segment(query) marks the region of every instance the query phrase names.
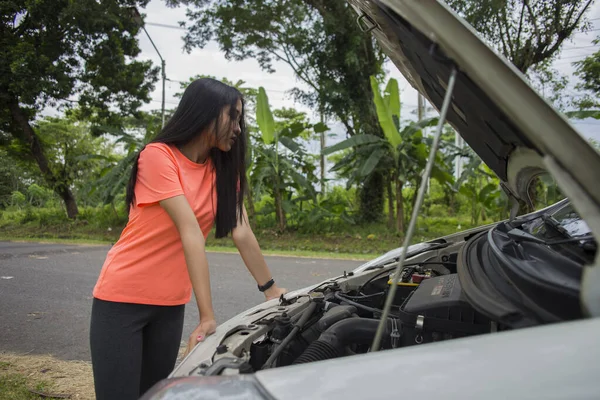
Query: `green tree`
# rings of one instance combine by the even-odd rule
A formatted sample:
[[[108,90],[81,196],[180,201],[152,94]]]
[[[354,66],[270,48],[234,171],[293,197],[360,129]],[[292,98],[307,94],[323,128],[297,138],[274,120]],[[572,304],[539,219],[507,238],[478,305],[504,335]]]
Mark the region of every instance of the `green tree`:
[[[80,193],[85,186],[92,180],[100,165],[100,159],[110,154],[110,148],[103,137],[93,137],[90,132],[90,124],[67,118],[47,117],[32,124],[33,131],[39,139],[47,161],[47,168],[59,184],[69,189],[71,193]],[[29,149],[21,141],[14,139],[9,149],[22,160],[30,157]],[[51,190],[55,189],[44,182],[39,183]],[[39,195],[38,184],[34,190]]]
[[[134,161],[140,150],[157,135],[161,128],[161,118],[160,111],[140,112],[136,117],[129,117],[122,119],[120,128],[110,127],[97,127],[96,134],[102,133],[111,135],[116,138],[110,153],[102,155],[95,154],[95,158],[102,160],[103,164],[99,171],[96,179],[91,180],[87,192],[87,196],[96,196],[101,203],[112,205],[114,213],[118,216],[115,206],[115,200],[124,195]]]
[[[239,60],[250,58],[256,59],[264,70],[273,72],[273,61],[282,61],[293,69],[297,78],[309,87],[308,91],[296,89],[292,92],[300,100],[326,117],[335,117],[345,126],[348,135],[363,134],[382,136],[373,102],[369,76],[381,74],[385,57],[371,35],[365,35],[356,24],[356,13],[346,1],[297,0],[167,0],[168,5],[189,5],[187,14],[189,18],[185,39],[187,51],[197,47],[203,47],[211,40],[216,40],[228,59]],[[366,180],[361,189],[361,213],[368,222],[381,216],[383,203],[383,189],[381,176],[375,171],[373,176]]]
[[[274,200],[276,218],[279,231],[285,231],[287,224],[287,214],[293,211],[293,198],[294,193],[301,198],[307,198],[316,201],[316,193],[313,184],[316,179],[314,166],[299,140],[307,131],[315,129],[315,125],[308,123],[305,118],[301,118],[302,114],[290,109],[276,111],[275,115],[283,116],[276,121],[270,108],[265,90],[261,87],[257,98],[256,119],[261,133],[261,137],[254,147],[254,156],[250,181],[256,196],[266,191]]]
[[[376,78],[372,76],[371,81],[379,122],[385,135],[385,139],[372,135],[358,135],[329,147],[324,152],[328,154],[353,147],[355,151],[348,153],[331,169],[335,171],[345,168],[350,174],[349,184],[371,175],[372,171],[379,170],[386,179],[390,219],[394,216],[393,204],[396,203],[396,230],[404,233],[405,221],[403,190],[406,184],[411,184],[417,187],[421,184],[421,173],[427,162],[429,154],[427,141],[422,132],[425,127],[435,125],[438,120],[434,118],[416,122],[411,122],[403,127],[400,126],[400,116],[401,104],[397,81],[392,78],[388,81],[383,97],[380,93]],[[452,177],[446,170],[442,157],[438,154],[432,176],[443,184],[452,181]],[[393,190],[395,185],[395,199],[393,195]]]
[[[189,78],[187,82],[180,82],[180,89],[185,90],[189,84],[198,79],[204,78],[208,78],[217,79],[227,85],[234,87],[240,91],[244,97],[246,110],[246,116],[252,118],[254,117],[254,113],[256,102],[256,98],[258,94],[258,89],[246,86],[246,82],[244,80],[240,79],[235,82],[231,81],[224,77],[220,79],[214,77],[216,76],[199,74]],[[174,95],[177,98],[181,98],[184,92],[179,92]]]
[[[578,31],[587,28],[586,14],[594,0],[447,0],[448,4],[461,15],[480,33],[523,73],[528,75],[538,86],[553,97],[558,97],[560,90],[565,86],[565,78],[550,67],[550,62],[558,56],[564,43]]]
[[[580,82],[577,84],[576,88],[584,93],[583,98],[576,100],[575,104],[580,110],[569,115],[575,118],[586,118],[591,117],[596,119],[600,119],[600,49],[593,54],[575,63],[576,69],[575,75],[579,78]],[[596,46],[600,45],[600,35],[593,42]]]
[[[13,192],[18,192],[25,191],[27,185],[34,181],[33,176],[34,174],[19,161],[19,159],[10,154],[7,148],[0,147],[0,209],[3,209],[10,205]]]
[[[456,183],[454,189],[466,198],[470,207],[471,224],[479,225],[480,220],[486,220],[489,214],[496,214],[500,213],[498,200],[501,198],[501,193],[498,179],[494,176],[492,171],[486,166],[482,164],[481,160],[476,155],[472,160]]]
[[[84,114],[95,119],[116,123],[115,114],[126,115],[137,111],[143,102],[149,101],[149,94],[157,77],[157,70],[153,69],[150,62],[134,60],[140,51],[136,37],[139,27],[131,16],[131,6],[145,6],[149,0],[109,0],[100,2],[93,0],[63,1],[47,0],[28,1],[23,0],[0,2],[0,123],[0,131],[19,141],[37,164],[46,182],[63,200],[69,217],[74,218],[78,213],[77,203],[70,187],[52,171],[42,139],[34,130],[33,124],[40,112],[49,106],[69,106],[76,103]]]
[[[594,0],[449,0],[448,4],[460,14],[526,76],[542,94],[561,108],[565,105],[563,91],[569,79],[551,67],[552,61],[560,54],[563,44],[579,30],[584,30],[590,25],[585,16]],[[519,211],[521,215],[532,210],[523,201]],[[531,193],[532,199],[536,193]]]

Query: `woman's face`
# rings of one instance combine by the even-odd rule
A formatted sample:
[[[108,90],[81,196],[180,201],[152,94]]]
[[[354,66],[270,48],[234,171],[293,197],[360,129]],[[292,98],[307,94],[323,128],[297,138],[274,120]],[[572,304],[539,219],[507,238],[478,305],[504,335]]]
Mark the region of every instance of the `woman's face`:
[[[222,110],[220,128],[216,136],[216,143],[214,147],[216,147],[223,151],[230,151],[236,140],[237,140],[241,132],[240,124],[242,113],[242,104],[241,100],[238,100],[235,110],[231,110],[231,106],[227,106]]]

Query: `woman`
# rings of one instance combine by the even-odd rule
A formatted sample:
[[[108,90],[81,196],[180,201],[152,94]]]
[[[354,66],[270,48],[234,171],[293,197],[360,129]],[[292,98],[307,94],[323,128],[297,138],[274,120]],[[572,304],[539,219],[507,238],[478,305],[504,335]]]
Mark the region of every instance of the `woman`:
[[[215,223],[217,237],[224,237],[230,233],[245,263],[267,300],[278,297],[286,291],[275,285],[255,237],[248,223],[243,201],[246,184],[245,173],[246,136],[242,95],[238,90],[212,79],[198,79],[186,89],[175,113],[157,137],[141,151],[133,166],[126,197],[129,210],[129,220],[118,241],[109,251],[95,287],[90,328],[90,344],[97,400],[137,399],[154,384],[168,375],[174,367],[178,353],[184,321],[184,305],[190,300],[193,289],[200,316],[199,324],[189,337],[187,352],[216,329],[205,249],[205,239]]]

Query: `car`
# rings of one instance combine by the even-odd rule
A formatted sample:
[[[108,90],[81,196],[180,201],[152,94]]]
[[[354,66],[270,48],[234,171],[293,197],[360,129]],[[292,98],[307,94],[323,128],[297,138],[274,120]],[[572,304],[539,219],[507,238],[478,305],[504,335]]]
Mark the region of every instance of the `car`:
[[[350,0],[365,34],[373,34],[393,62],[413,86],[430,101],[500,179],[501,186],[514,205],[508,220],[393,250],[351,271],[256,306],[220,325],[215,333],[189,353],[168,377],[145,394],[142,399],[368,399],[400,398],[423,399],[506,399],[600,399],[600,277],[597,244],[600,227],[600,154],[571,126],[565,117],[537,94],[514,67],[485,44],[474,30],[442,2],[434,0]],[[530,202],[528,191],[531,180],[545,172],[554,178],[567,199],[529,214],[517,216],[520,201]]]

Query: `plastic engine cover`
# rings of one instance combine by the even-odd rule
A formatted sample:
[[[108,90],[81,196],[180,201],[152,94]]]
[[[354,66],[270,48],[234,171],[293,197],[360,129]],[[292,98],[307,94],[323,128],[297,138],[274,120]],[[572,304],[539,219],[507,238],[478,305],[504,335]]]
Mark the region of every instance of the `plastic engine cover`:
[[[457,274],[451,274],[424,280],[414,292],[405,306],[404,311],[412,313],[417,313],[421,314],[426,313],[431,316],[430,314],[441,308],[456,307],[462,307],[471,308],[463,294]],[[440,315],[437,317],[447,318],[447,316]]]
[[[407,313],[425,316],[425,321],[429,318],[434,318],[440,321],[448,321],[447,325],[438,323],[435,329],[426,329],[422,331],[411,326],[404,326],[403,345],[411,345],[466,336],[487,331],[489,326],[490,320],[473,309],[464,296],[457,273],[424,280],[412,294],[403,309]],[[460,327],[460,333],[456,327]]]

